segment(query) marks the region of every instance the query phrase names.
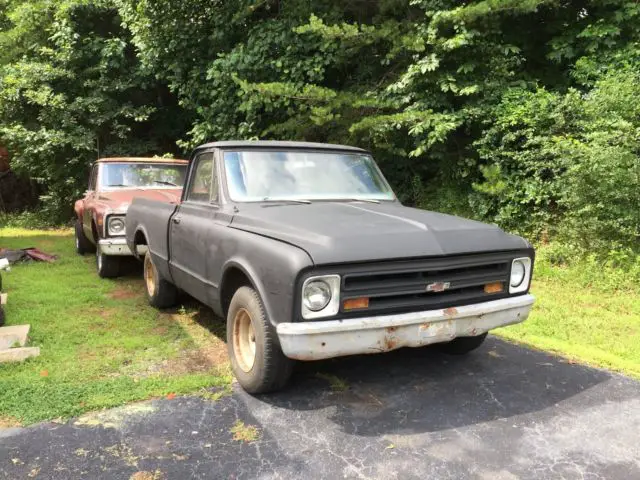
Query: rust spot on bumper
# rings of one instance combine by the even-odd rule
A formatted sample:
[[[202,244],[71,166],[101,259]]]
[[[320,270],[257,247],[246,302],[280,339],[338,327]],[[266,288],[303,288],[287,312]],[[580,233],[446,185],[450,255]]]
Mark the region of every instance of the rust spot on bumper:
[[[384,329],[389,333],[394,333],[396,331],[398,327],[391,326]]]
[[[387,351],[392,350],[397,347],[397,340],[396,340],[393,338],[388,337],[386,338],[385,339],[385,348]]]
[[[458,314],[458,310],[454,307],[450,307],[444,310],[443,309],[443,314],[447,316],[453,316]]]

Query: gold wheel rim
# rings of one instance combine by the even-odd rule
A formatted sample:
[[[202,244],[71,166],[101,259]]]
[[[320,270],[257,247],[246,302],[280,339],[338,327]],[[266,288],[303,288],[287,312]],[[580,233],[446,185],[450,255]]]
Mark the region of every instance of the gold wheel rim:
[[[256,349],[255,332],[253,326],[251,317],[248,311],[244,308],[240,308],[234,317],[233,326],[233,333],[234,351],[235,357],[240,368],[245,372],[250,372],[254,365],[256,354]]]
[[[153,297],[155,291],[156,281],[154,269],[150,256],[146,255],[144,263],[144,273],[145,283],[149,297]]]

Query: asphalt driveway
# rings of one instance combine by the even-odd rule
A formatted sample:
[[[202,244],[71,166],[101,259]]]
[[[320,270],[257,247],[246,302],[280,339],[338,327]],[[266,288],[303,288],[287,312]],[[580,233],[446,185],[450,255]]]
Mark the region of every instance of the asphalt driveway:
[[[492,338],[481,349],[466,357],[448,357],[432,349],[409,349],[382,355],[350,358],[301,365],[288,391],[256,399],[235,388],[234,393],[215,401],[192,397],[157,400],[83,417],[62,424],[46,423],[23,429],[0,430],[0,478],[97,478],[145,480],[155,478],[364,478],[497,479],[532,478],[621,479],[640,478],[640,383],[624,377],[574,364]]]

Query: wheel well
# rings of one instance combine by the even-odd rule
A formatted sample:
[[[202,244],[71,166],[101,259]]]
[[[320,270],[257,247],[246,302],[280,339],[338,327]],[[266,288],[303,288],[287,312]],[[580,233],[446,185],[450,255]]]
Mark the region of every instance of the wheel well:
[[[91,228],[95,244],[97,245],[99,240],[99,236],[97,227],[94,221],[92,221],[91,226]]]
[[[143,231],[139,230],[135,233],[134,240],[134,244],[135,246],[142,245],[148,245],[148,243],[145,235]]]
[[[224,274],[221,284],[220,297],[222,310],[224,318],[226,317],[231,300],[236,291],[243,286],[248,286],[254,288],[252,283],[248,276],[240,269],[236,267],[230,267]]]

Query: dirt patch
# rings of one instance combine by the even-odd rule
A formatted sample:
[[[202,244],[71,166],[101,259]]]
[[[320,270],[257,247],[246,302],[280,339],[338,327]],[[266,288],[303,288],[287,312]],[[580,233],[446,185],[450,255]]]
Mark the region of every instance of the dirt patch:
[[[125,287],[117,287],[114,291],[109,294],[109,297],[115,300],[123,300],[137,298],[141,295],[139,291],[135,291]]]
[[[216,365],[202,350],[191,350],[183,352],[177,357],[164,362],[159,370],[160,373],[171,375],[181,375],[191,373],[204,373],[213,369]]]
[[[10,428],[20,427],[21,423],[16,419],[12,417],[0,415],[0,430]]]

